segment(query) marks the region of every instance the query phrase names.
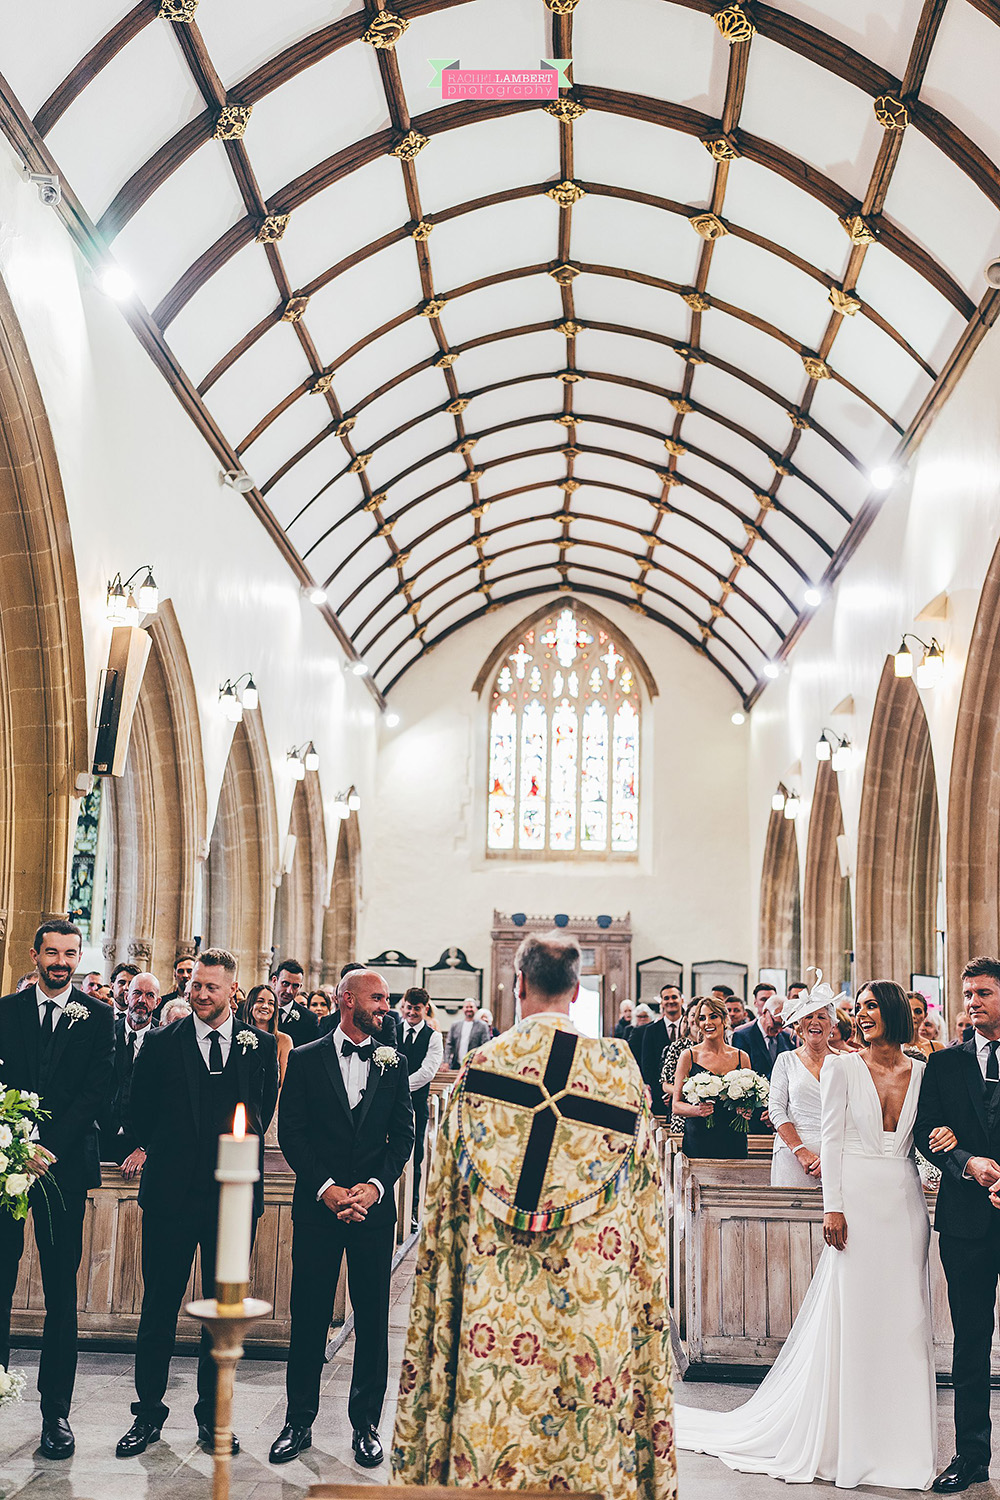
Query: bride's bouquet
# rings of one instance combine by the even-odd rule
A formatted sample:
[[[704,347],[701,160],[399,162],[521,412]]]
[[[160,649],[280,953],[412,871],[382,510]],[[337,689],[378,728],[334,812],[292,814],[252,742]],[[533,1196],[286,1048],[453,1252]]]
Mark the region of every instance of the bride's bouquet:
[[[707,1117],[706,1124],[710,1129],[720,1109],[731,1128],[747,1133],[754,1110],[767,1108],[769,1096],[769,1082],[751,1069],[736,1069],[722,1075],[703,1072],[689,1076],[681,1090],[686,1102],[695,1105],[708,1103],[713,1105],[713,1115]]]

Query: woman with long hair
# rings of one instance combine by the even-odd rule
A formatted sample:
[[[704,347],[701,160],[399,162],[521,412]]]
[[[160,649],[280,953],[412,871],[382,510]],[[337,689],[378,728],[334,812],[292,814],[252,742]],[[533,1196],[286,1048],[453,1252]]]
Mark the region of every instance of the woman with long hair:
[[[680,1054],[675,1072],[672,1113],[684,1120],[683,1152],[690,1158],[741,1159],[748,1155],[747,1134],[724,1123],[723,1116],[713,1119],[714,1107],[711,1103],[691,1104],[684,1099],[683,1086],[688,1077],[704,1072],[721,1076],[734,1070],[751,1066],[748,1054],[729,1046],[726,1040],[728,1012],[722,1000],[710,997],[700,1002],[693,1014],[693,1021],[700,1041]]]
[[[271,1034],[276,1040],[279,1072],[279,1099],[289,1053],[292,1049],[291,1037],[277,1028],[278,1004],[274,990],[268,984],[260,984],[251,988],[237,1015],[238,1020]],[[265,1145],[277,1147],[277,1123],[278,1115],[276,1110],[270,1126],[265,1137]]]

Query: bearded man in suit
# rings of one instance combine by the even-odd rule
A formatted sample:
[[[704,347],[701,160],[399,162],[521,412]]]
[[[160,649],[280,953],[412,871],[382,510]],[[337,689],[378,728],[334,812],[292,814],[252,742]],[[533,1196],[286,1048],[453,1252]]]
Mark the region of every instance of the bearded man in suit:
[[[291,1333],[286,1379],[286,1422],[269,1453],[271,1463],[287,1463],[311,1445],[311,1429],[319,1407],[320,1383],[341,1260],[346,1253],[349,1286],[355,1321],[355,1350],[348,1406],[356,1462],[370,1468],[384,1461],[378,1429],[387,1381],[389,1292],[396,1212],[394,1188],[414,1145],[414,1125],[406,1060],[393,1046],[378,1045],[389,1006],[389,985],[375,970],[351,971],[339,984],[340,1022],[335,1031],[289,1054],[279,1110],[278,1138],[284,1157],[296,1175],[293,1206]]]
[[[102,1158],[119,1163],[125,1177],[137,1177],[145,1161],[145,1154],[137,1138],[131,1112],[131,1098],[134,1066],[144,1043],[157,1024],[153,1018],[159,1009],[159,982],[152,973],[146,972],[134,976],[129,987],[126,1014],[115,1021],[115,1069],[113,1091],[109,1116],[101,1131]]]
[[[292,1037],[293,1047],[301,1046],[316,1039],[319,1033],[319,1021],[301,1000],[305,982],[303,966],[294,958],[285,958],[278,963],[271,981],[271,986],[278,999],[277,1028]]]
[[[32,951],[38,979],[32,987],[0,999],[0,1048],[5,1086],[37,1093],[49,1117],[39,1124],[39,1146],[34,1161],[37,1181],[29,1193],[46,1310],[38,1375],[42,1419],[41,1454],[48,1459],[68,1459],[76,1448],[69,1420],[77,1361],[77,1273],[82,1253],[82,1228],[88,1189],[101,1184],[97,1123],[107,1110],[111,1090],[114,1050],[114,1015],[110,1006],[73,987],[71,978],[80,961],[82,941],[79,929],[68,921],[52,920],[39,926]],[[24,1223],[0,1211],[0,1366],[9,1366],[11,1308],[24,1241]]]
[[[477,1019],[477,1009],[475,1000],[468,999],[463,1002],[462,1012],[451,1025],[447,1041],[446,1052],[449,1067],[454,1070],[459,1069],[469,1053],[492,1039],[490,1028]]]

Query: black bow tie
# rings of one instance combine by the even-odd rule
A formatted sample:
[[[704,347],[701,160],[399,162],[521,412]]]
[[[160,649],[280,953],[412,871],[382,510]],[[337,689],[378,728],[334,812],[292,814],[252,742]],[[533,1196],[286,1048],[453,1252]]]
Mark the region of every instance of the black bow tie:
[[[355,1044],[348,1039],[345,1039],[342,1046],[342,1055],[347,1058],[356,1053],[362,1061],[368,1062],[372,1059],[374,1047],[371,1042],[363,1044]]]

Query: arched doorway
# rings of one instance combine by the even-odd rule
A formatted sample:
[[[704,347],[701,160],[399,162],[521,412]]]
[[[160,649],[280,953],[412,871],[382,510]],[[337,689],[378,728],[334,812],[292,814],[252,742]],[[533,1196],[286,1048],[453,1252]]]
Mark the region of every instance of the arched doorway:
[[[768,827],[761,880],[759,958],[760,966],[786,970],[788,983],[802,976],[802,916],[798,849],[794,820],[785,818],[783,812],[772,811]]]
[[[241,984],[245,988],[266,978],[270,967],[274,903],[274,875],[277,869],[277,827],[271,767],[259,711],[254,710],[237,723],[222,783],[210,848],[204,869],[202,948],[221,945],[236,954]]]
[[[857,971],[860,978],[890,978],[909,988],[911,973],[937,974],[937,908],[940,873],[940,827],[931,738],[924,708],[912,679],[897,679],[889,657],[879,685],[869,737],[858,834],[857,913]]]
[[[88,769],[86,682],[77,580],[58,462],[40,390],[12,303],[0,280],[0,556],[3,560],[0,593],[0,986],[6,992],[11,975],[26,970],[32,937],[41,916],[66,911],[72,832],[78,807],[76,777]]]
[[[172,604],[166,600],[148,627],[152,642],[133,722],[125,775],[107,779],[108,857],[107,933],[103,952],[109,964],[128,959],[149,967],[166,983],[177,957],[194,952],[197,862],[207,820],[205,779],[195,688],[187,654]]]
[[[818,967],[836,992],[852,985],[853,928],[849,877],[842,876],[837,840],[845,832],[836,777],[829,761],[819,762],[810,815],[804,879],[802,960],[804,965]]]
[[[340,823],[330,897],[323,926],[322,983],[336,984],[343,963],[357,960],[357,931],[360,890],[360,831],[357,814],[353,812]]]
[[[296,786],[290,816],[289,835],[295,839],[290,868],[284,874],[275,898],[274,945],[275,957],[294,957],[304,965],[307,986],[312,989],[321,980],[324,911],[323,898],[327,872],[326,839],[318,774],[310,770]]]

